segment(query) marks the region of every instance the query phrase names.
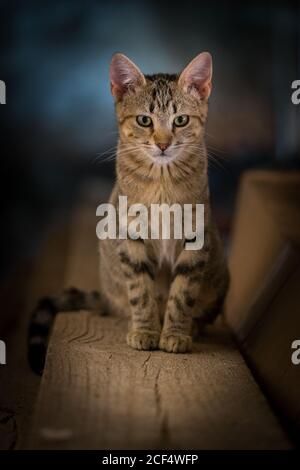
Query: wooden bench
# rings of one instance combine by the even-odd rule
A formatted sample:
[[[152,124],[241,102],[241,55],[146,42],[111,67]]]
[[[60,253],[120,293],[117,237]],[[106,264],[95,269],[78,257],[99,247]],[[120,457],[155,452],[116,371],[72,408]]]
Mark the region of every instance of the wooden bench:
[[[101,317],[85,311],[59,314],[56,319],[49,346],[45,368],[34,413],[31,431],[25,448],[42,449],[168,449],[290,449],[289,441],[233,341],[229,329],[220,323],[211,328],[195,346],[192,353],[174,355],[159,351],[149,352],[139,352],[129,348],[125,340],[127,320],[118,316]],[[64,286],[74,286],[89,290],[98,288],[97,270],[98,256],[95,230],[97,221],[95,214],[97,202],[88,201],[79,208],[72,223],[64,280]]]
[[[299,399],[300,381],[300,365],[293,364],[291,357],[293,352],[292,345],[294,341],[300,339],[300,182],[300,171],[255,171],[247,171],[241,180],[232,236],[232,247],[230,255],[231,286],[227,300],[227,321],[234,332],[241,348],[266,394],[288,427],[295,441],[300,445],[300,403]]]

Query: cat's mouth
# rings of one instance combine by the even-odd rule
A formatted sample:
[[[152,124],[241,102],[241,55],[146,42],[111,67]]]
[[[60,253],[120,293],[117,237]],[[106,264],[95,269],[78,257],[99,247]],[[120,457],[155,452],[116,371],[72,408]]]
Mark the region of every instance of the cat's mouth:
[[[156,151],[149,153],[149,155],[152,161],[156,163],[161,165],[168,164],[173,161],[176,157],[176,153],[177,153],[174,148],[168,148],[167,150],[161,151]]]
[[[167,164],[174,160],[175,157],[172,155],[168,155],[164,153],[160,153],[162,154],[152,157],[152,160],[156,163],[163,165],[163,164]]]

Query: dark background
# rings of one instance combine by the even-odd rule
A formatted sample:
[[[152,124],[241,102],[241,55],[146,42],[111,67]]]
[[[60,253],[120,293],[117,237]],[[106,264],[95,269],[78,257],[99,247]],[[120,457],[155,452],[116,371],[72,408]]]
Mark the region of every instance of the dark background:
[[[299,168],[300,130],[300,107],[291,103],[291,82],[300,78],[300,8],[298,2],[241,2],[240,7],[233,2],[199,1],[170,2],[157,1],[44,1],[0,1],[0,79],[7,83],[7,104],[0,107],[1,191],[1,276],[6,277],[22,260],[30,258],[36,251],[44,231],[54,220],[57,213],[67,213],[74,203],[80,187],[85,179],[97,177],[100,185],[112,184],[114,175],[113,162],[100,155],[116,143],[117,136],[108,76],[109,63],[113,52],[120,51],[129,56],[145,73],[164,72],[178,72],[199,52],[209,50],[214,58],[214,78],[208,129],[208,144],[212,158],[210,169],[211,191],[218,223],[224,236],[228,238],[234,207],[234,199],[240,173],[248,168]]]

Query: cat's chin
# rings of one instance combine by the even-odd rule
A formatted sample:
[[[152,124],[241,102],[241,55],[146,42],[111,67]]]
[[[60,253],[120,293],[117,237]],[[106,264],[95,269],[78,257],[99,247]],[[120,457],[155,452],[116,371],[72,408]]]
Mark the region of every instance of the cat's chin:
[[[173,156],[163,155],[161,156],[151,157],[151,160],[155,163],[159,165],[165,165],[170,164],[173,160],[174,162],[175,157]]]

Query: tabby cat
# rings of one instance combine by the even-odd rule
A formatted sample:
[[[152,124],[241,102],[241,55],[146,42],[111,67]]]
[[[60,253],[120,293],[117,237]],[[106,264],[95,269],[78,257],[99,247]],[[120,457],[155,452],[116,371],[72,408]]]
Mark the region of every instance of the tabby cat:
[[[113,56],[110,68],[111,91],[114,98],[119,130],[119,136],[116,165],[117,180],[109,201],[118,209],[118,196],[127,196],[128,204],[141,203],[148,208],[154,203],[181,204],[205,204],[205,240],[202,250],[185,250],[186,239],[154,240],[148,239],[100,240],[100,297],[95,293],[85,294],[75,289],[68,290],[63,301],[58,297],[42,300],[33,317],[30,331],[31,361],[36,370],[44,364],[36,355],[38,350],[45,352],[45,341],[50,325],[45,326],[45,309],[52,323],[56,311],[69,309],[70,301],[72,308],[105,308],[109,312],[130,314],[130,325],[127,340],[128,346],[140,350],[160,349],[167,352],[184,353],[191,350],[194,327],[212,322],[221,311],[229,280],[228,272],[220,238],[211,215],[208,181],[208,161],[205,140],[205,126],[208,110],[208,99],[211,91],[212,61],[210,53],[202,52],[178,75],[162,74],[144,75],[135,64],[124,55],[118,53]]]

